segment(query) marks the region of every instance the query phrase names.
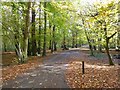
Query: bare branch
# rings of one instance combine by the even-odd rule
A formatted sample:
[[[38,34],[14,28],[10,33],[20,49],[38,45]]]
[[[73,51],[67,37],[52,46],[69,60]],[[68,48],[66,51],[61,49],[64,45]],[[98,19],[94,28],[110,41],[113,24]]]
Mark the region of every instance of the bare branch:
[[[116,35],[117,32],[113,33],[109,38],[108,36],[108,41],[110,39],[115,35]]]

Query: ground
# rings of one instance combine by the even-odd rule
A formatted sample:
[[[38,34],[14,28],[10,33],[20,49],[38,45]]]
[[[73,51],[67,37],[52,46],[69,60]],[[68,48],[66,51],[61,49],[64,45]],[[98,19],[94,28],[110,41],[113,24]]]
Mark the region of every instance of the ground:
[[[82,56],[80,61],[72,61],[67,69],[66,75],[68,84],[71,88],[120,88],[120,66],[118,65],[117,64],[117,59],[116,61],[114,60],[115,65],[113,66],[109,66],[108,63],[107,57],[103,59],[99,59],[94,57],[89,57],[91,56],[84,54],[86,53],[82,53],[81,52]],[[85,67],[84,65],[85,70],[85,74],[82,73],[82,64],[81,60],[85,62]]]
[[[28,63],[20,65],[16,65],[12,66],[4,67],[2,71],[3,71],[2,77],[3,83],[3,88],[84,88],[88,87],[87,88],[93,87],[96,88],[103,87],[101,88],[108,87],[115,87],[113,88],[119,87],[119,73],[119,67],[116,63],[114,66],[108,66],[108,62],[107,57],[101,58],[99,58],[91,57],[87,51],[85,51],[78,49],[72,49],[74,50],[69,50],[61,52],[57,52],[45,58],[35,57],[36,59],[36,61],[32,61]],[[82,74],[81,67],[81,61],[84,61],[85,63],[85,74]]]

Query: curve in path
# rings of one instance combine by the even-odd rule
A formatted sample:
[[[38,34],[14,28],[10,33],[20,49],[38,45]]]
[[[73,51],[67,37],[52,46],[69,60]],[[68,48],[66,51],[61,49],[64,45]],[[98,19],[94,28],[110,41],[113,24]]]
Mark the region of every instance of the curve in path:
[[[3,88],[69,88],[69,87],[66,82],[65,77],[65,71],[68,65],[70,65],[67,63],[71,60],[75,60],[71,58],[80,58],[80,52],[79,54],[78,50],[69,50],[71,51],[66,51],[59,54],[52,55],[48,60],[44,60],[42,65],[40,65],[36,68],[32,70],[30,70],[26,72],[21,75],[20,75],[13,80],[10,80],[5,83],[4,82]]]

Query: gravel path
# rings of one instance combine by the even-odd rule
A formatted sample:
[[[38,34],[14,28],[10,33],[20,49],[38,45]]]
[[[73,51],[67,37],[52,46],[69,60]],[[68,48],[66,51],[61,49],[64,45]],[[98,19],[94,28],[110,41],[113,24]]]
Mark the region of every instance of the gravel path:
[[[21,75],[20,75],[13,80],[10,80],[3,84],[3,88],[69,88],[69,87],[66,82],[65,76],[65,72],[68,66],[69,61],[71,61],[75,59],[79,59],[80,58],[80,54],[78,50],[68,50],[70,51],[65,51],[61,53],[57,54],[57,53],[53,55],[48,59],[43,61],[43,64],[38,66],[38,67],[32,70],[29,70]]]

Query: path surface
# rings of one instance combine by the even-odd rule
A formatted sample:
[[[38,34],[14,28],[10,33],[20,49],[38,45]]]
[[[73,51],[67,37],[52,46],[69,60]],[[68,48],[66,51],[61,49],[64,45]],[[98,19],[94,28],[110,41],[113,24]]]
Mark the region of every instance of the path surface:
[[[69,88],[69,87],[66,82],[65,77],[65,71],[67,68],[69,61],[71,61],[75,59],[76,58],[80,58],[80,52],[79,54],[78,50],[69,50],[71,51],[66,51],[61,53],[52,55],[48,60],[44,60],[42,65],[40,65],[36,68],[28,71],[17,77],[15,78],[17,79],[7,81],[7,82],[3,84],[3,88]]]

